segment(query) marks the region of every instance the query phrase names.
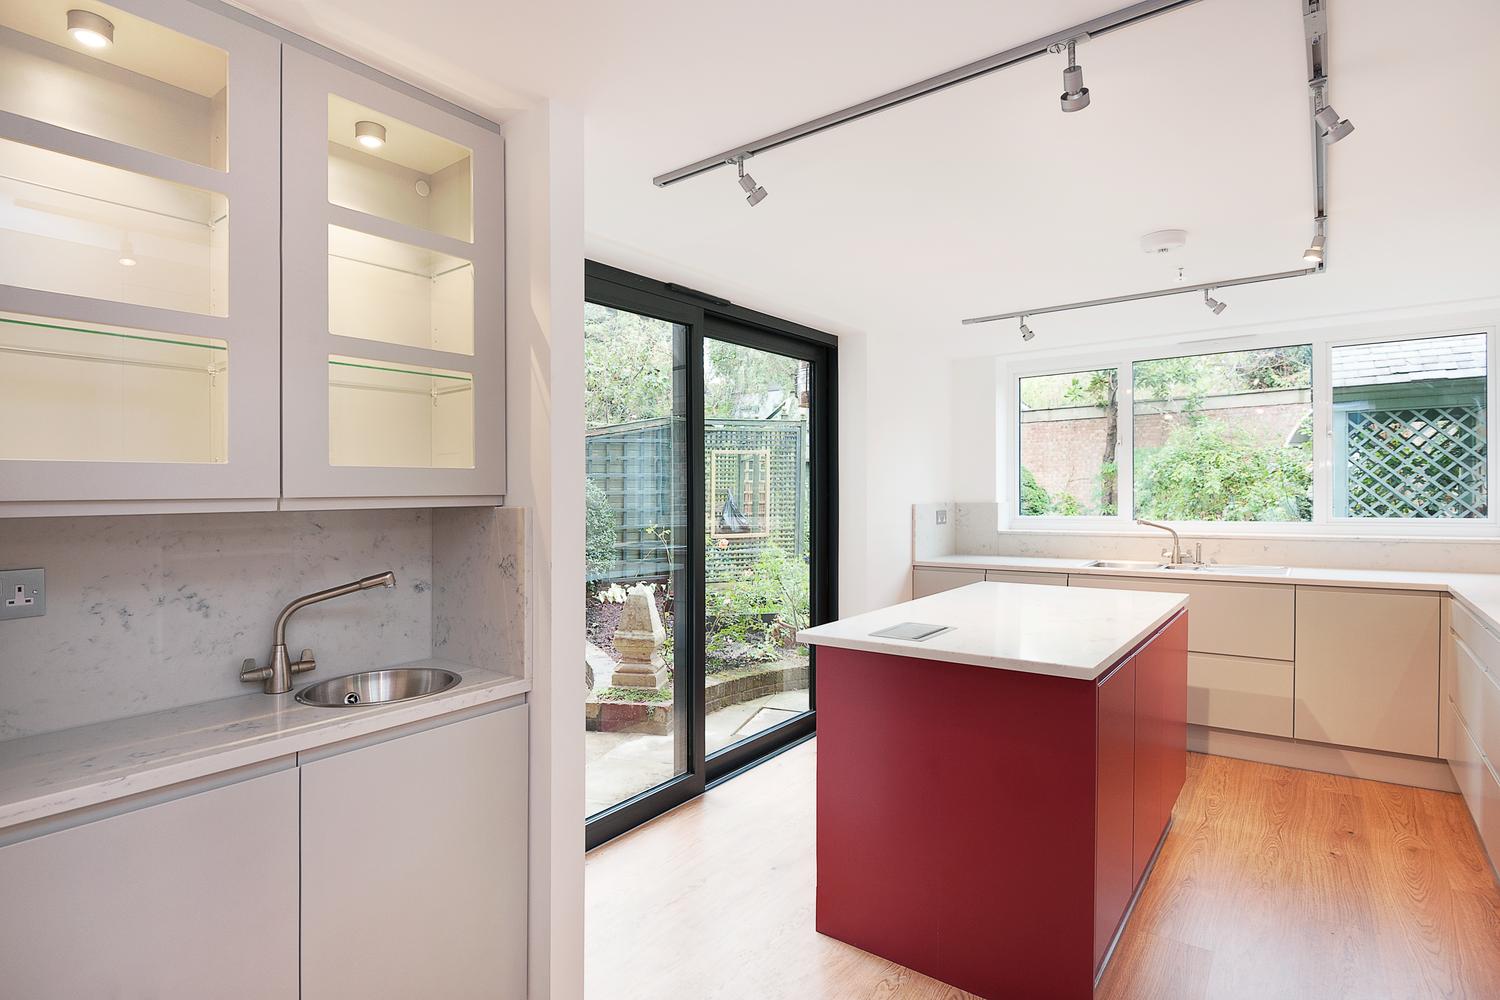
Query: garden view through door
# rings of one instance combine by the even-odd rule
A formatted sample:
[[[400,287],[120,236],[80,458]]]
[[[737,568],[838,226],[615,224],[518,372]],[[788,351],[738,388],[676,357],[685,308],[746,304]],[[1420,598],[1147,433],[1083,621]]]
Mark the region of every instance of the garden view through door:
[[[706,508],[704,550],[704,680],[706,753],[712,755],[791,720],[810,709],[808,649],[794,635],[808,623],[810,602],[810,369],[808,361],[707,336],[703,351],[703,461]]]

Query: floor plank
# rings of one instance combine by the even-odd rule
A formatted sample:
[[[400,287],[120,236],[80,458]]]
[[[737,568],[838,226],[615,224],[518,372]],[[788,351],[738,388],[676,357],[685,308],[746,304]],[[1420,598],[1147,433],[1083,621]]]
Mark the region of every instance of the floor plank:
[[[1190,755],[1188,784],[1174,812],[1174,826],[1095,1000],[1323,1000],[1327,998],[1500,998],[1500,892],[1462,802],[1454,795],[1223,758]],[[811,741],[589,855],[587,863],[586,979],[588,1000],[658,1000],[665,997],[711,1000],[969,1000],[971,995],[814,932],[813,908],[816,741]]]

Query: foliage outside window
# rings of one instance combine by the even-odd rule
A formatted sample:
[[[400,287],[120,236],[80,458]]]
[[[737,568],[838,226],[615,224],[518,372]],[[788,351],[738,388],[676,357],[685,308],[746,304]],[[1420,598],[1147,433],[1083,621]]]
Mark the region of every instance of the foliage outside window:
[[[1119,374],[1117,368],[1020,378],[1020,481],[1021,515],[1061,517],[1114,515],[1118,507],[1117,451],[1119,438],[1118,411]]]
[[[1133,439],[1135,510],[1138,517],[1165,520],[1222,521],[1310,521],[1312,517],[1312,348],[1298,346],[1142,361],[1133,365],[1134,392]]]

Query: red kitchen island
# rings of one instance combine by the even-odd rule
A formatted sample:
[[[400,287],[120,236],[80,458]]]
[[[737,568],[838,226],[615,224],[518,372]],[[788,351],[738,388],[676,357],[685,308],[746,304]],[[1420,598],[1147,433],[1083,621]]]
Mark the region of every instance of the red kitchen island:
[[[798,638],[817,646],[817,930],[984,998],[1088,999],[1166,835],[1186,771],[1187,599],[1184,595],[990,583],[976,584],[803,631]],[[922,640],[871,635],[904,622],[944,629]]]

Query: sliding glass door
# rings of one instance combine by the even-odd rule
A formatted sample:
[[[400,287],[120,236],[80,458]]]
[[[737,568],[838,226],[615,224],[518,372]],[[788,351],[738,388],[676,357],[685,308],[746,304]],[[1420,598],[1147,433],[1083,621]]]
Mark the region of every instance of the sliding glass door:
[[[834,341],[822,334],[609,268],[589,264],[585,323],[587,519],[587,813],[589,846],[594,846],[815,732],[814,656],[794,638],[798,629],[831,617],[834,597]]]

